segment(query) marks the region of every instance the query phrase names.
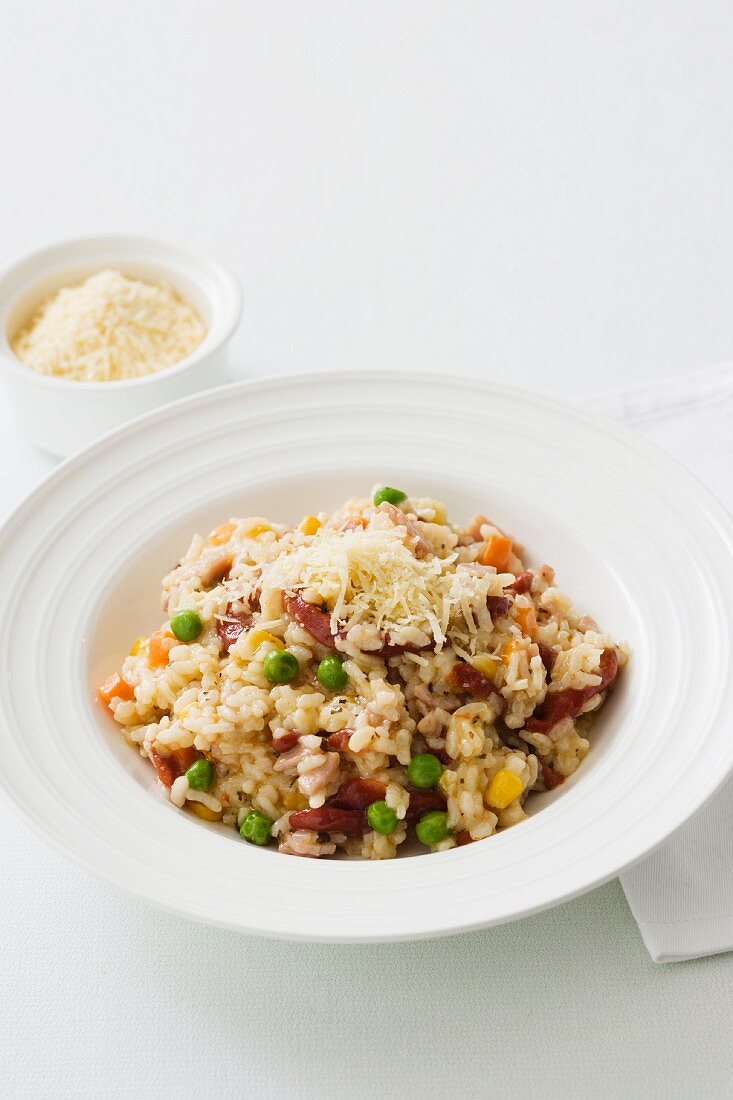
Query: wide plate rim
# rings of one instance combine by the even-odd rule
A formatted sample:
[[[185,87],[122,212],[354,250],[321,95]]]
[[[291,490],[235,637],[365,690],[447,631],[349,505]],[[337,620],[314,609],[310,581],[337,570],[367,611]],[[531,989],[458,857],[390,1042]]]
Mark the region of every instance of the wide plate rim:
[[[312,929],[302,934],[297,931],[274,932],[257,923],[250,924],[213,917],[210,912],[196,911],[190,902],[178,905],[151,896],[150,884],[137,889],[129,883],[122,882],[113,871],[96,866],[42,825],[14,795],[1,775],[0,786],[16,811],[43,840],[91,873],[143,900],[157,904],[175,913],[222,927],[269,937],[318,942],[378,942],[388,940],[423,938],[443,934],[454,934],[525,916],[574,897],[610,879],[654,850],[703,805],[724,782],[733,765],[733,754],[725,767],[704,790],[700,790],[674,828],[657,837],[610,870],[603,870],[580,886],[535,904],[530,904],[513,914],[415,932],[339,935],[330,932],[322,935]],[[87,464],[90,457],[110,450],[141,433],[153,422],[164,422],[179,415],[188,408],[214,405],[232,394],[272,392],[304,385],[335,384],[337,380],[375,385],[414,382],[416,375],[411,371],[326,371],[316,373],[285,375],[272,379],[252,379],[217,388],[171,403],[126,424],[67,459],[41,481],[13,510],[0,527],[0,552],[6,540],[43,499],[45,493],[64,482]],[[486,396],[502,394],[514,401],[554,410],[563,416],[589,423],[670,470],[687,485],[697,499],[697,504],[715,526],[726,543],[729,555],[733,541],[733,520],[713,494],[678,462],[639,435],[593,411],[576,407],[544,394],[525,392],[519,388],[463,376],[447,377],[438,373],[420,374],[420,382],[456,390],[457,386]]]

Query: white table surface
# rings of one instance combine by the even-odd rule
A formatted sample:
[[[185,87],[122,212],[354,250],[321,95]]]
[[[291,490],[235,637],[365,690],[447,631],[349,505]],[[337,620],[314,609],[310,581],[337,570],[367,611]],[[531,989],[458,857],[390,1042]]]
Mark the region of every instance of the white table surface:
[[[732,358],[733,342],[732,74],[733,10],[726,2],[614,2],[408,3],[78,2],[28,1],[4,7],[0,40],[0,263],[47,241],[82,232],[138,230],[190,241],[231,263],[245,287],[246,315],[234,347],[238,374],[389,365],[469,372],[574,396]],[[45,848],[0,803],[0,1088],[13,1097],[259,1097],[285,1100],[378,1097],[729,1097],[732,956],[661,968],[648,958],[618,883],[518,924],[450,940],[393,946],[315,947],[260,941],[197,926],[147,908],[86,876]],[[0,515],[53,464],[16,437],[10,411],[0,404]]]

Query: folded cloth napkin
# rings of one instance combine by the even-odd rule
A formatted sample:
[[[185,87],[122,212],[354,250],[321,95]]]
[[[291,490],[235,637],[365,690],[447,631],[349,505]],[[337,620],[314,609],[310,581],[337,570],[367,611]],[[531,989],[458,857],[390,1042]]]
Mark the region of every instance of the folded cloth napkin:
[[[729,780],[715,798],[653,855],[621,876],[622,887],[650,954],[656,962],[673,962],[733,950],[733,780]],[[733,365],[723,365],[680,378],[668,379],[585,401],[585,405],[631,425],[683,463],[708,486],[729,509],[733,509]]]

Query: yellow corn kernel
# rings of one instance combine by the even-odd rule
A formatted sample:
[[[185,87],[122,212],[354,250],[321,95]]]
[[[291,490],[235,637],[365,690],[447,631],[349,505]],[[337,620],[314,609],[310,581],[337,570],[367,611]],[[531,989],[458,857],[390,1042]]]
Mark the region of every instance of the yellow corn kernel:
[[[137,656],[147,645],[148,640],[146,636],[137,637],[132,644],[130,651],[130,656]]]
[[[321,526],[321,523],[315,515],[308,515],[304,517],[299,526],[299,530],[306,536],[314,535],[318,531]]]
[[[246,533],[247,537],[254,538],[258,537],[261,534],[267,532],[272,531],[271,525],[264,523],[253,524],[251,528],[247,529]]]
[[[264,630],[254,630],[249,634],[247,639],[251,653],[255,653],[263,643],[271,643],[278,649],[284,649],[284,642],[269,632]]]
[[[458,793],[458,777],[456,772],[446,768],[443,772],[438,782],[438,786],[443,793],[447,798]]]
[[[287,792],[284,796],[283,802],[286,810],[291,811],[295,811],[308,808],[309,804],[308,799],[300,791],[296,786]]]
[[[486,792],[485,799],[488,806],[495,809],[503,810],[522,794],[523,786],[522,782],[517,774],[507,769],[501,769],[494,776]]]
[[[226,543],[234,533],[236,529],[236,524],[230,522],[222,525],[213,530],[208,537],[209,544],[216,546]]]
[[[490,680],[494,681],[499,669],[499,661],[494,657],[487,655],[480,655],[471,660],[474,667]]]
[[[191,801],[187,804],[190,805],[196,815],[202,819],[211,822],[220,821],[223,816],[223,811],[214,811],[202,803],[195,801]]]

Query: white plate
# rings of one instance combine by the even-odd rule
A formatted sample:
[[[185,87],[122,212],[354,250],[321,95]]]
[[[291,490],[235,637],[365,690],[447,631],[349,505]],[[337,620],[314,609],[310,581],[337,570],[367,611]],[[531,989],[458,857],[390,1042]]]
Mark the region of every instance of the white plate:
[[[194,919],[253,933],[321,941],[394,940],[466,930],[515,918],[572,897],[610,878],[660,843],[713,793],[733,766],[733,745],[727,720],[731,633],[726,608],[733,606],[732,521],[721,505],[684,470],[639,437],[609,422],[536,395],[471,381],[410,375],[342,373],[242,384],[181,401],[125,427],[64,464],[26,499],[0,531],[0,675],[7,688],[0,699],[0,783],[19,813],[56,848],[94,873],[140,897]],[[206,530],[235,513],[295,519],[364,492],[377,480],[444,498],[459,521],[482,509],[526,544],[530,562],[554,564],[560,586],[617,638],[630,641],[633,657],[599,719],[591,752],[575,776],[555,793],[536,798],[530,820],[494,838],[444,853],[379,862],[297,859],[241,843],[234,831],[209,825],[174,809],[158,794],[150,767],[128,747],[94,697],[95,684],[118,666],[132,637],[160,623],[159,581],[197,530]]]

